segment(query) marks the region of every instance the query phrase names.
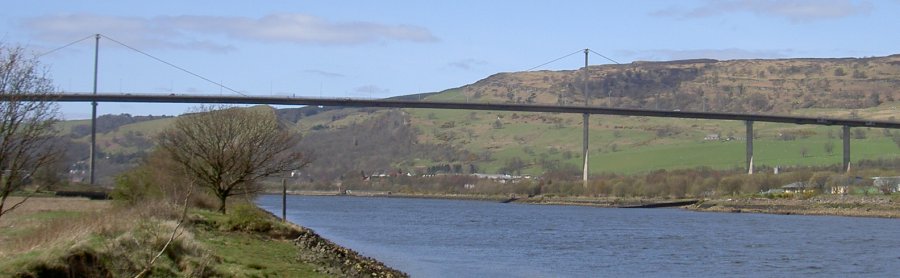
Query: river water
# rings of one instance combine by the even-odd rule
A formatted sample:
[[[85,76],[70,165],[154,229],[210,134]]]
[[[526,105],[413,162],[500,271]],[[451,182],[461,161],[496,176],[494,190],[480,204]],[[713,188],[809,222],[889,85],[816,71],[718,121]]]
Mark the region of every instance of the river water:
[[[718,276],[739,277],[793,277],[797,276],[838,277],[855,276],[896,277],[900,271],[900,220],[822,216],[709,213],[693,212],[676,209],[627,209],[511,204],[475,201],[355,197],[288,196],[288,221],[313,229],[326,238],[416,277],[708,277]],[[281,215],[281,195],[263,195],[256,200],[259,206],[277,215]]]

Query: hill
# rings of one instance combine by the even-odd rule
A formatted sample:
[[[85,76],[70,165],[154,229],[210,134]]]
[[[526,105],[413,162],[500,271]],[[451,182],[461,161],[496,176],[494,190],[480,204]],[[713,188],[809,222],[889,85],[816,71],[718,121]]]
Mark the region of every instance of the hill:
[[[614,107],[779,114],[893,120],[897,116],[895,99],[900,91],[900,55],[873,58],[750,60],[719,61],[711,60],[695,60],[664,62],[637,62],[626,65],[592,66],[589,70],[588,94],[593,105]],[[398,157],[390,167],[428,173],[435,169],[540,175],[549,171],[577,172],[581,162],[581,115],[443,110],[403,109],[412,129],[416,129],[416,143],[437,145],[456,150],[456,154],[441,158],[419,155],[417,161]],[[731,121],[685,120],[640,117],[594,116],[591,122],[591,172],[639,173],[653,170],[704,166],[719,169],[744,167],[743,123]],[[472,84],[426,96],[425,100],[521,103],[566,104],[580,103],[584,101],[579,71],[539,71],[496,74]],[[804,165],[828,165],[840,162],[840,127],[801,126],[785,124],[756,123],[755,165],[765,167]],[[349,129],[377,119],[384,110],[368,109],[329,110],[297,121],[299,129],[318,138],[329,138],[326,134],[337,135],[326,142],[342,142],[335,131]],[[852,161],[897,157],[896,132],[871,129],[855,129],[852,144]],[[383,164],[356,164],[363,172],[389,168]],[[703,140],[713,133],[724,140]],[[341,157],[355,157],[350,153],[342,153]]]
[[[337,107],[278,109],[278,117],[304,134],[304,146],[313,151],[318,159],[306,172],[310,180],[330,183],[336,179],[357,178],[373,174],[408,173],[472,172],[540,175],[550,172],[577,173],[581,163],[581,116],[564,114],[412,109],[347,108]],[[777,114],[895,120],[900,92],[900,54],[886,57],[823,59],[735,60],[730,61],[698,60],[663,62],[639,62],[623,65],[590,66],[587,94],[593,106]],[[692,168],[702,166],[718,169],[742,168],[744,163],[743,122],[612,116],[592,116],[590,157],[592,173],[606,172],[630,174],[662,169]],[[496,74],[469,85],[440,92],[400,97],[430,100],[554,104],[579,104],[584,102],[582,71],[537,71]],[[761,167],[840,164],[840,127],[756,123],[754,165]],[[140,142],[165,126],[170,117],[123,125],[99,136],[100,148],[111,157],[123,157],[145,151],[149,146]],[[852,142],[852,161],[898,157],[899,132],[855,127]],[[718,136],[721,140],[703,140],[710,135]]]
[[[833,108],[856,109],[876,106],[885,101],[894,101],[900,92],[900,54],[886,57],[829,59],[733,60],[727,61],[705,60],[691,60],[664,62],[638,62],[622,65],[591,66],[588,70],[587,94],[592,105],[626,108],[671,109],[706,111],[790,113],[796,109],[811,108]],[[579,104],[584,103],[582,71],[549,71],[500,73],[459,89],[458,100],[501,102]]]

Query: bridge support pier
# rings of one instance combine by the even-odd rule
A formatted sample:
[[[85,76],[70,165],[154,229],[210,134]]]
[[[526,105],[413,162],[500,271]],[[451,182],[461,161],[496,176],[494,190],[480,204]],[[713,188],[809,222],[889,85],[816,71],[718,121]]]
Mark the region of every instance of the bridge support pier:
[[[589,167],[589,159],[588,161],[589,155],[589,114],[585,113],[583,116],[583,161],[583,185],[586,189],[588,185]]]
[[[588,187],[589,167],[589,114],[584,112],[583,117],[583,186],[585,189]],[[585,107],[590,107],[590,96],[588,92],[588,86],[587,84],[589,76],[588,73],[588,61],[589,49],[584,49],[585,59],[585,63],[582,82],[585,101]]]
[[[746,166],[749,174],[753,174],[753,121],[745,121],[746,129],[745,135],[746,139]]]
[[[91,140],[89,164],[89,184],[94,186],[95,182],[96,144],[96,135],[97,101],[94,100],[91,102],[92,106],[91,131]],[[93,94],[95,97],[97,93],[98,75],[99,47],[100,34],[95,34],[95,50],[93,80]]]
[[[842,126],[843,155],[842,166],[842,171],[849,172],[850,162],[850,126]]]

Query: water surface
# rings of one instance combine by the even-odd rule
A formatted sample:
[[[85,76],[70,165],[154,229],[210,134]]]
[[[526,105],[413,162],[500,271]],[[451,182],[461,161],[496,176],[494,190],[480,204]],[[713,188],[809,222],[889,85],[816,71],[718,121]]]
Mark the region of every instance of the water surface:
[[[729,276],[769,277],[774,276],[894,276],[900,269],[900,221],[894,219],[750,214],[702,213],[673,209],[618,209],[583,207],[510,204],[475,201],[353,197],[288,196],[288,220],[314,230],[324,237],[417,277],[531,277],[656,276],[694,277]],[[260,207],[277,214],[281,214],[281,196],[265,195],[256,200]]]

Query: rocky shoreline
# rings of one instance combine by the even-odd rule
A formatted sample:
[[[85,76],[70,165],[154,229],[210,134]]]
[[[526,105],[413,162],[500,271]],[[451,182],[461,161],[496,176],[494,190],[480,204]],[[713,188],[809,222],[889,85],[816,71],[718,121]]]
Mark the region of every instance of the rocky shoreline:
[[[315,271],[340,277],[376,277],[381,278],[410,277],[406,273],[393,269],[374,259],[363,256],[352,250],[338,245],[320,236],[311,230],[295,225],[295,229],[300,230],[300,236],[293,240],[294,245],[301,249],[299,259],[303,262],[312,263],[321,266]]]
[[[381,262],[369,257],[364,256],[351,249],[336,244],[322,237],[310,229],[290,222],[284,222],[294,230],[291,236],[293,244],[298,248],[298,259],[302,262],[317,265],[316,272],[322,273],[339,277],[360,277],[389,278],[410,277],[405,273],[387,266]],[[265,213],[275,221],[279,221],[277,216],[263,209],[259,208],[261,212]]]

